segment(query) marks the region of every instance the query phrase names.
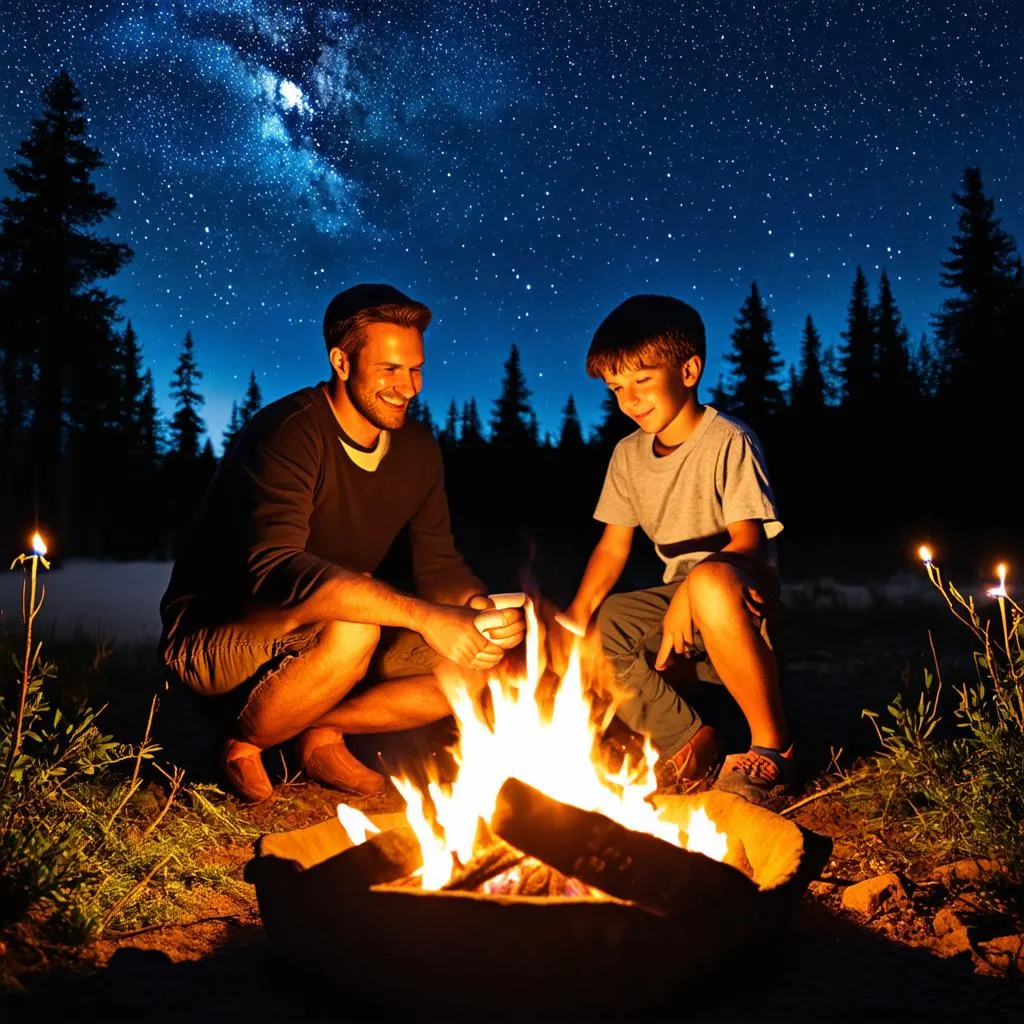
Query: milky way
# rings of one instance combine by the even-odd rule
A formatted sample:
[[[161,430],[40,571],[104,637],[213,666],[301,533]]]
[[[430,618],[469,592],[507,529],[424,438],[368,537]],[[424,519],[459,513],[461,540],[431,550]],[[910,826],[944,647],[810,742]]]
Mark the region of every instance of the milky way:
[[[965,166],[978,163],[1005,227],[1024,242],[1024,3],[896,3],[835,0],[715,3],[289,2],[3,2],[1,157],[9,167],[53,72],[68,69],[85,97],[92,141],[108,162],[99,180],[120,203],[103,232],[133,246],[136,259],[109,285],[136,328],[166,410],[170,376],[185,330],[193,330],[214,443],[253,368],[267,400],[324,377],[327,368],[319,333],[322,311],[333,293],[358,280],[388,280],[433,306],[424,396],[439,419],[450,401],[475,395],[486,419],[512,342],[517,343],[542,427],[555,433],[566,398],[573,392],[586,425],[595,421],[603,389],[583,373],[583,356],[596,323],[623,297],[642,290],[675,294],[697,305],[709,327],[708,384],[719,378],[735,312],[756,279],[769,305],[781,355],[794,360],[804,317],[813,315],[826,345],[838,343],[855,268],[862,264],[874,291],[885,268],[913,338],[926,331],[944,296],[938,276],[957,222],[952,199]]]

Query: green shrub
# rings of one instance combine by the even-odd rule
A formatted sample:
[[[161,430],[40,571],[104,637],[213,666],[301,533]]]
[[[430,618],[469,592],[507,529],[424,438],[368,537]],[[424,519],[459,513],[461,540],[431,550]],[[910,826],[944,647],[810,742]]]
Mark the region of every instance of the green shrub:
[[[1024,876],[1024,649],[1024,616],[1020,607],[1006,594],[1002,574],[999,587],[988,593],[998,601],[999,617],[995,624],[980,617],[974,601],[943,581],[938,567],[927,561],[928,574],[954,616],[965,626],[973,643],[973,675],[944,695],[940,668],[936,657],[935,671],[924,670],[922,684],[912,693],[898,695],[888,707],[886,717],[865,709],[877,732],[882,749],[869,771],[848,791],[851,799],[879,816],[882,826],[898,826],[918,852],[934,855],[995,858],[1005,862],[1013,879]]]

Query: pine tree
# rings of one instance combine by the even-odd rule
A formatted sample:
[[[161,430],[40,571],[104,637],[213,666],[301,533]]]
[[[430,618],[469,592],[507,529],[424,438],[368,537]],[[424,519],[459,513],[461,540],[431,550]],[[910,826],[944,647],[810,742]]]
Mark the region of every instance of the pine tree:
[[[428,404],[422,399],[420,394],[416,394],[410,402],[407,408],[407,416],[421,423],[425,426],[436,436],[437,432],[436,424]]]
[[[731,337],[733,349],[724,356],[732,368],[732,382],[729,389],[730,411],[758,433],[762,433],[784,408],[783,394],[777,376],[782,364],[772,337],[772,323],[755,281],[748,296],[740,308]]]
[[[151,370],[147,369],[143,376],[143,383],[138,412],[138,430],[140,450],[149,462],[155,464],[162,452],[162,429],[156,404],[154,383]]]
[[[486,442],[483,436],[482,426],[475,397],[463,402],[461,417],[460,440],[460,447],[468,451],[477,451],[484,447]]]
[[[445,423],[438,436],[440,444],[447,450],[453,450],[457,447],[459,439],[459,410],[455,400],[451,398],[448,408]]]
[[[205,432],[205,423],[198,410],[205,404],[205,399],[196,389],[197,382],[204,376],[196,363],[192,333],[188,330],[174,374],[170,391],[175,407],[170,423],[170,452],[179,460],[185,463],[197,463],[201,452],[200,440]]]
[[[999,406],[1014,399],[1024,365],[1022,338],[1011,333],[1014,306],[1019,300],[1017,247],[1013,238],[1002,228],[995,214],[995,202],[984,193],[980,168],[968,167],[962,174],[962,193],[952,195],[960,210],[949,259],[942,262],[941,284],[957,294],[945,300],[935,320],[936,335],[943,349],[943,391],[947,396],[977,402],[986,394]]]
[[[87,477],[89,468],[80,463],[83,452],[102,450],[102,439],[82,436],[109,428],[112,407],[116,405],[116,382],[111,371],[118,342],[113,326],[120,301],[96,285],[99,280],[116,275],[133,255],[127,246],[100,237],[94,229],[116,209],[114,197],[97,189],[91,177],[105,165],[98,150],[87,144],[83,101],[70,76],[60,71],[43,91],[43,114],[32,123],[29,135],[18,147],[15,163],[6,172],[15,193],[3,199],[0,232],[0,366],[5,414],[3,444],[8,447],[19,433],[31,430],[31,466],[37,478],[36,512],[54,526],[59,493],[65,522],[78,495],[67,491],[73,476]],[[32,481],[8,477],[13,492]],[[94,492],[97,484],[86,479],[83,485]]]
[[[821,367],[824,384],[824,394],[826,407],[834,407],[840,404],[843,392],[842,381],[842,373],[839,363],[839,359],[833,346],[828,346],[822,351]]]
[[[233,400],[228,423],[222,435],[222,450],[225,455],[233,444],[242,428],[241,414],[237,402]]]
[[[808,313],[802,335],[796,392],[791,403],[794,412],[806,417],[811,418],[819,416],[826,406],[826,387],[821,358],[821,339],[813,320],[812,316]]]
[[[526,386],[521,366],[518,345],[512,344],[509,357],[504,364],[504,375],[499,396],[495,401],[491,419],[491,444],[498,448],[522,451],[537,446],[531,426],[532,410],[528,402],[531,392]]]
[[[841,333],[844,341],[839,350],[842,387],[842,403],[844,407],[859,412],[865,411],[873,399],[876,364],[876,339],[873,315],[869,300],[868,283],[862,269],[858,264],[852,288],[847,317],[847,328]]]
[[[256,378],[255,371],[251,369],[244,402],[239,411],[240,425],[245,426],[262,407],[263,403],[262,393]]]
[[[573,395],[570,394],[566,403],[562,410],[562,419],[557,447],[562,453],[577,454],[585,447],[581,425]]]
[[[600,408],[600,418],[591,435],[591,444],[595,445],[599,450],[610,451],[618,441],[626,436],[635,429],[633,422],[620,410],[614,394],[606,388]]]
[[[885,406],[902,406],[916,399],[919,393],[919,385],[913,370],[908,345],[909,333],[903,323],[901,314],[896,305],[887,274],[883,269],[881,274],[878,301],[872,311],[876,342],[877,360],[876,398]]]

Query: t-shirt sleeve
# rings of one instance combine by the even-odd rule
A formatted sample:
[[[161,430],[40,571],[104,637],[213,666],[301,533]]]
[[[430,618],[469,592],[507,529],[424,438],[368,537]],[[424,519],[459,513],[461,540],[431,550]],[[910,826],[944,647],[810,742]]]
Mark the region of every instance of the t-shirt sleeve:
[[[610,525],[634,527],[640,525],[628,477],[625,454],[620,443],[613,452],[606,474],[602,490],[594,514],[596,520]]]
[[[746,432],[733,435],[725,446],[718,463],[716,485],[722,504],[722,512],[726,524],[744,520],[761,520],[768,540],[776,537],[784,527],[779,519],[762,449],[756,438]]]

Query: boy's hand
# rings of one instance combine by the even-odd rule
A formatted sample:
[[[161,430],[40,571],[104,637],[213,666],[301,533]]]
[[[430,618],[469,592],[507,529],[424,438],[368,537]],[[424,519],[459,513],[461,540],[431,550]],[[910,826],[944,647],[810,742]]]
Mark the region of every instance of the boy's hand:
[[[688,593],[687,581],[683,581],[673,596],[663,620],[663,637],[655,661],[655,668],[660,671],[666,669],[670,653],[684,654],[694,643],[692,618]]]

